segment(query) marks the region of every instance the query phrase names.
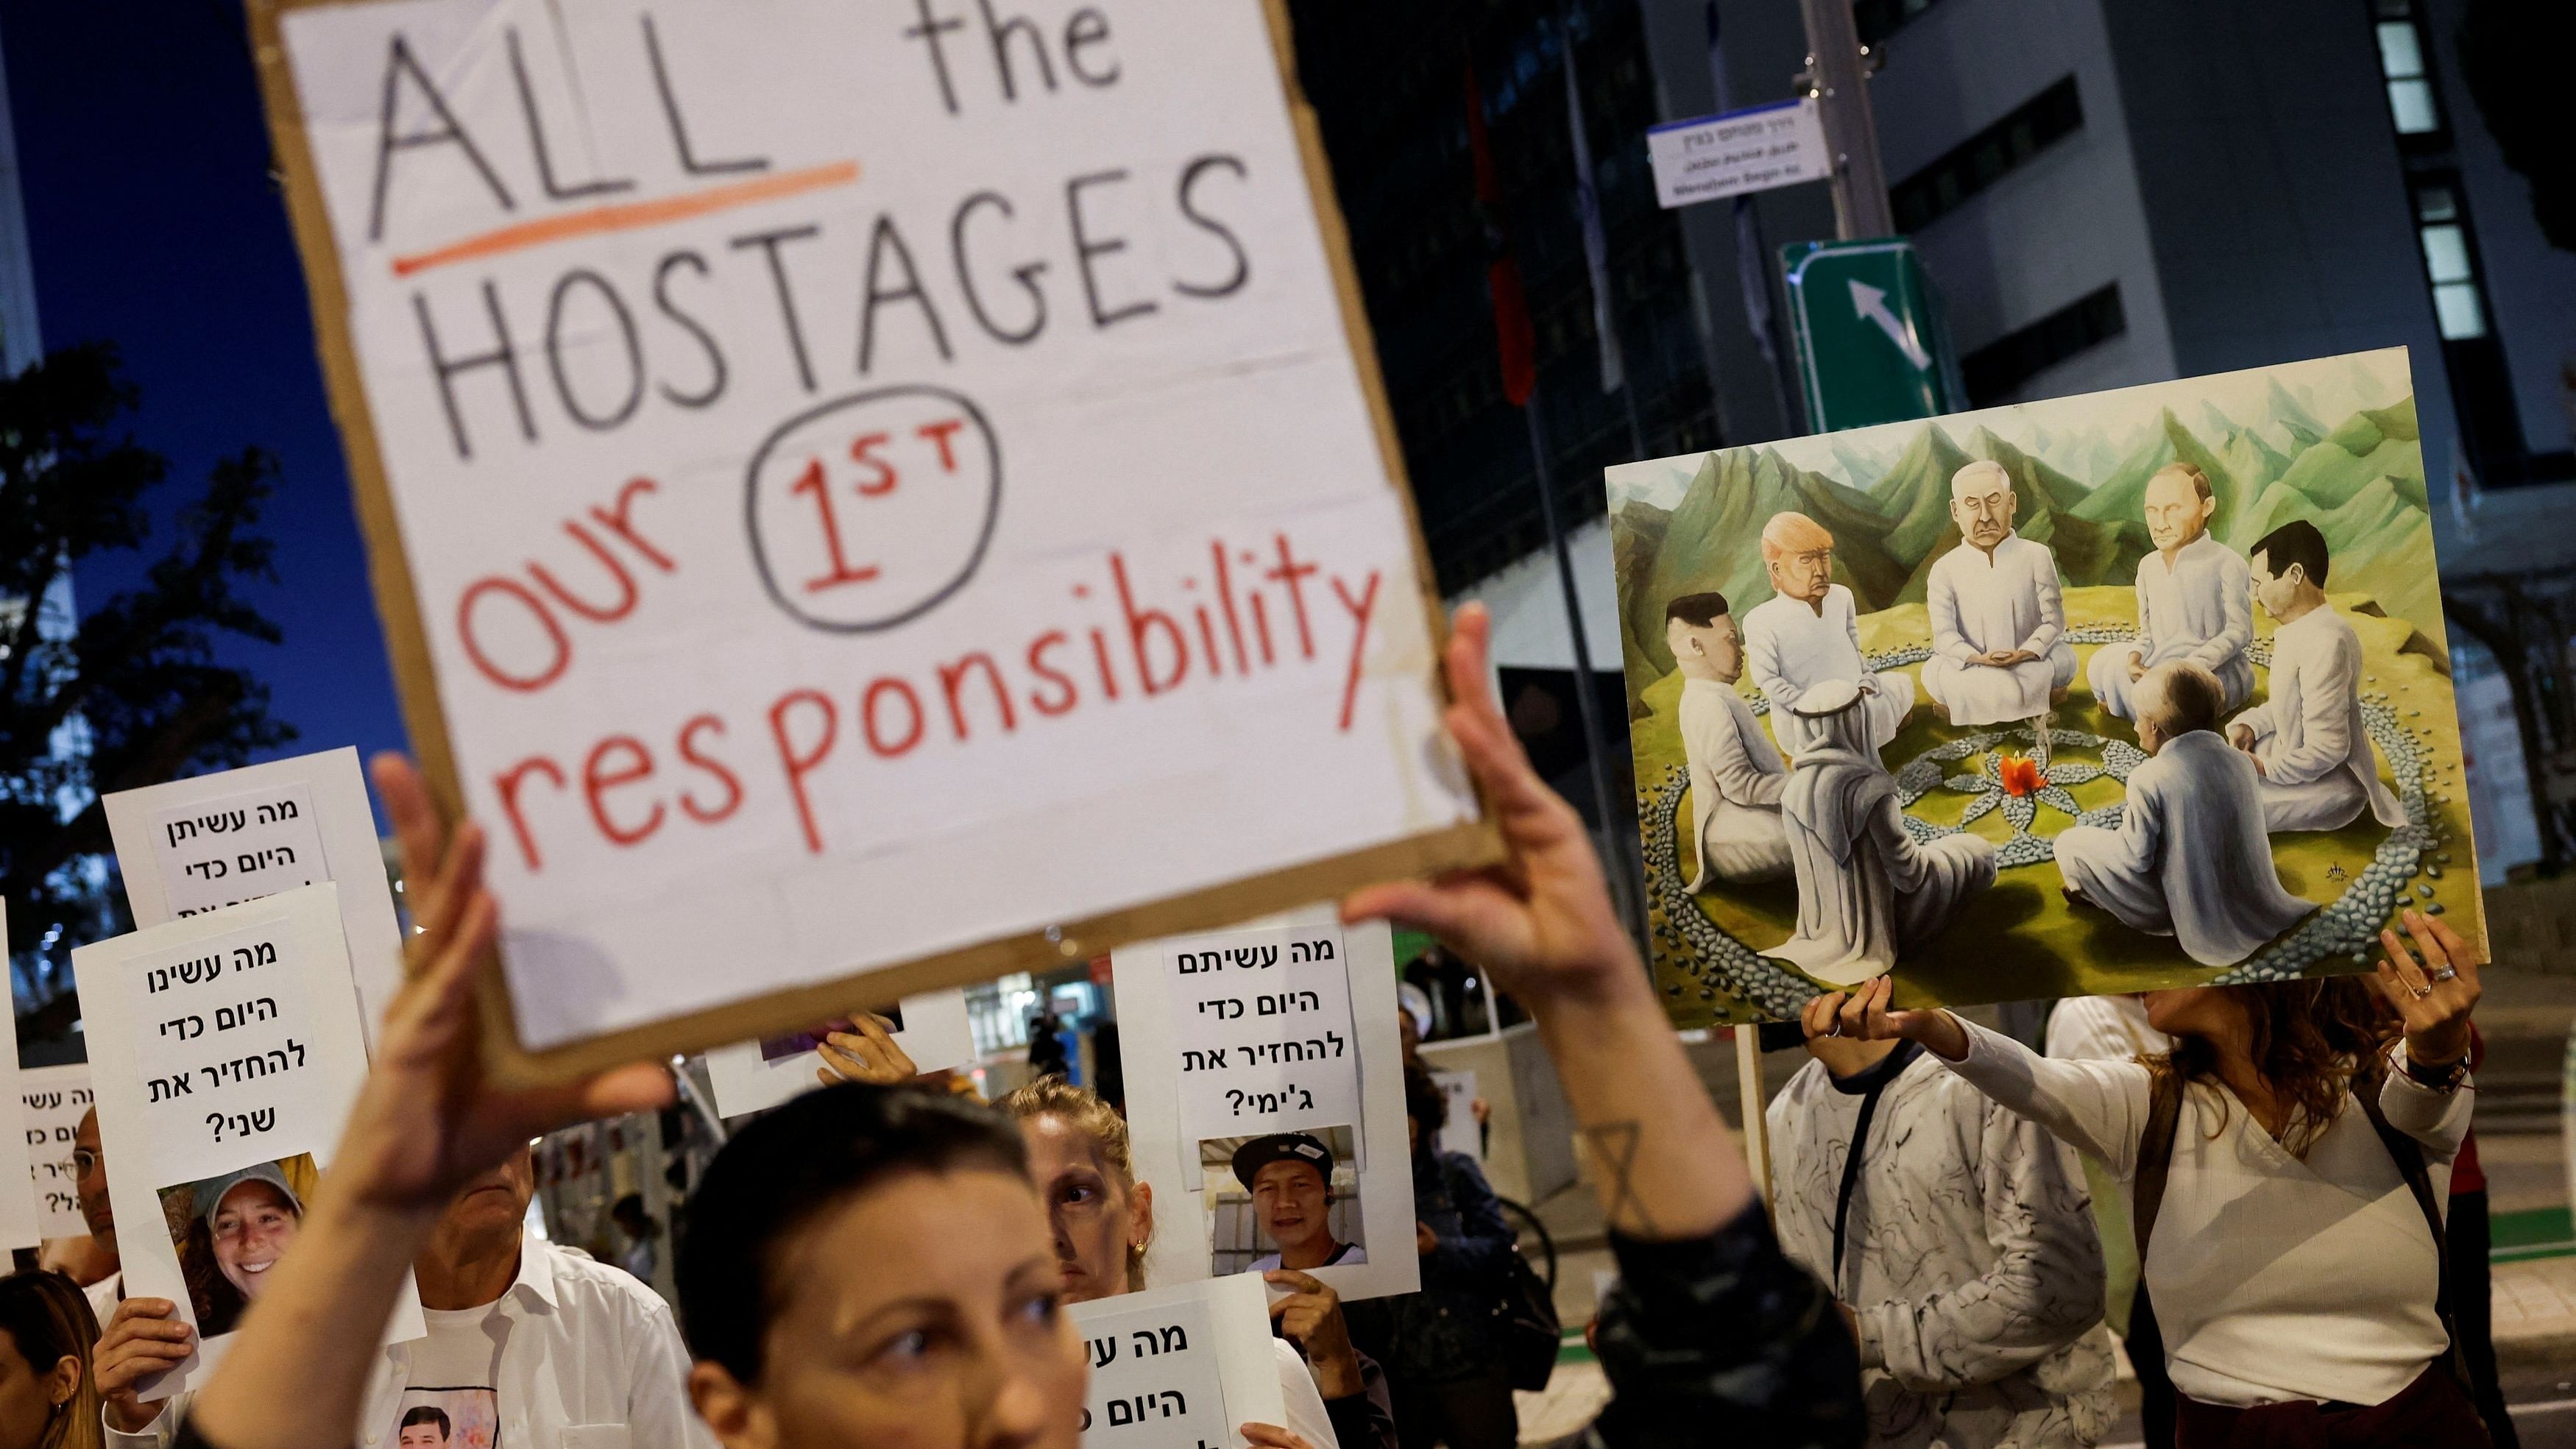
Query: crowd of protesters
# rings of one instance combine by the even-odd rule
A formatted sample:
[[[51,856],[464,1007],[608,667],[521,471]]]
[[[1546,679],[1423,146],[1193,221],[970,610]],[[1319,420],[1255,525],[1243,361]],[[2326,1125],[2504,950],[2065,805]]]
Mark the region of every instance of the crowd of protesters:
[[[2150,1439],[2193,1448],[2511,1443],[2492,1394],[2470,1390],[2444,1212],[2468,1128],[2475,962],[2441,921],[2408,912],[2372,977],[2339,978],[2067,1004],[2046,1056],[1946,1011],[1895,1009],[1886,978],[1811,1001],[1801,1023],[1811,1059],[1770,1106],[1776,1191],[1766,1212],[1743,1154],[1669,1026],[1577,814],[1538,779],[1489,694],[1486,615],[1470,607],[1449,642],[1450,729],[1511,850],[1492,871],[1361,890],[1342,911],[1427,929],[1530,1013],[1571,1107],[1618,1270],[1590,1335],[1612,1395],[1579,1444],[2060,1446],[2097,1443],[2111,1421],[2115,1330],[2148,1388]],[[176,1304],[124,1295],[94,1122],[76,1152],[87,1259],[0,1280],[0,1449],[152,1444],[247,1449],[452,1442],[448,1411],[402,1406],[423,1387],[488,1390],[500,1444],[792,1448],[1075,1444],[1088,1366],[1065,1306],[1142,1290],[1156,1211],[1119,1112],[1098,1094],[1045,1074],[991,1106],[911,1083],[912,1063],[873,1017],[824,1042],[825,1085],[741,1127],[705,1172],[674,1241],[678,1317],[636,1279],[655,1271],[661,1227],[632,1203],[625,1270],[528,1234],[532,1137],[568,1123],[665,1105],[674,1084],[649,1062],[548,1089],[499,1090],[478,1074],[472,984],[498,930],[478,827],[442,823],[408,765],[384,759],[376,782],[398,833],[415,920],[411,980],[392,1006],[324,1187],[294,1204],[291,1242],[198,1391],[146,1402],[136,1388],[192,1349]],[[1285,1251],[1267,1273],[1285,1423],[1241,1425],[1248,1442],[1280,1449],[1502,1449],[1519,1442],[1501,1323],[1517,1248],[1474,1157],[1439,1149],[1448,1103],[1416,1062],[1405,1072],[1421,1291],[1348,1304]],[[405,1277],[415,1283],[428,1335],[385,1342]]]

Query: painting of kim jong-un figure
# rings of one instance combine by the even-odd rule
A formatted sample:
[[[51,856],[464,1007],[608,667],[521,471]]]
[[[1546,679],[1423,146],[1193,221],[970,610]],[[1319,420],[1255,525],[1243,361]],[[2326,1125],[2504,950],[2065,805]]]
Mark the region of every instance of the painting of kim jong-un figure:
[[[1900,1002],[1959,1004],[2365,970],[2380,926],[2405,906],[2443,914],[2483,947],[2483,930],[2421,448],[2405,352],[2400,348],[1624,465],[1606,477],[1658,982],[1682,1025],[1790,1017],[1808,996],[1893,973]]]

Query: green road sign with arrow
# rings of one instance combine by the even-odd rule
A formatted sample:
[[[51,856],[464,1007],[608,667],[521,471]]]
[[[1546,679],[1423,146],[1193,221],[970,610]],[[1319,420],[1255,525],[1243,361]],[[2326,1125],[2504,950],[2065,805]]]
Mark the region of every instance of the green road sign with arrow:
[[[1898,237],[1854,241],[1797,243],[1781,249],[1802,386],[1813,431],[1823,432],[1943,415],[1967,408],[1939,299],[1911,242]]]

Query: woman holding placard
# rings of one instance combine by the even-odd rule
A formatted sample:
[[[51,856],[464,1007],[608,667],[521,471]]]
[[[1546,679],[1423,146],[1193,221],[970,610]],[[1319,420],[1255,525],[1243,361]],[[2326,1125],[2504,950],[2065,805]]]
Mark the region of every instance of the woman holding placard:
[[[2326,1441],[2354,1446],[2483,1445],[2488,1441],[2459,1375],[2448,1305],[2440,1296],[2445,1235],[2439,1207],[2470,1118],[2469,1020],[2480,990],[2473,949],[2439,919],[2409,910],[2402,917],[2414,947],[2384,929],[2377,981],[2395,1022],[2359,977],[2147,992],[2148,1023],[2174,1039],[2171,1053],[2122,1061],[2052,1060],[1941,1009],[1890,1010],[1887,980],[1811,1002],[1807,1028],[1871,1040],[1912,1039],[1985,1094],[2092,1156],[2133,1189],[2135,1230],[2175,1390],[2179,1446]]]
[[[1485,965],[1532,1011],[1593,1153],[1622,1285],[1608,1300],[1598,1341],[1615,1397],[1593,1430],[1611,1448],[1700,1441],[1719,1424],[1741,1445],[1859,1443],[1856,1352],[1821,1285],[1783,1258],[1754,1197],[1744,1159],[1672,1032],[1614,908],[1579,816],[1538,778],[1490,696],[1485,611],[1470,605],[1446,651],[1452,735],[1496,812],[1511,860],[1487,873],[1365,890],[1344,903],[1350,917],[1385,915],[1429,927]],[[751,1332],[730,1348],[793,1347],[805,1370],[749,1384],[716,1360],[698,1365],[698,1405],[728,1442],[794,1448],[1015,1440],[1070,1445],[1083,1403],[1084,1351],[1058,1310],[1063,1273],[1016,1134],[978,1135],[957,1124],[946,1168],[906,1167],[868,1192],[821,1207],[708,1307]],[[411,979],[388,1013],[369,1080],[300,1242],[201,1398],[182,1438],[227,1449],[302,1449],[349,1439],[380,1325],[437,1209],[461,1182],[552,1124],[660,1107],[672,1097],[663,1069],[645,1062],[565,1086],[502,1092],[481,1080],[473,1026],[473,983],[496,934],[494,905],[481,885],[482,832],[465,824],[450,846],[409,767],[388,760],[377,777],[410,863],[418,920]],[[848,1087],[810,1095],[736,1137],[773,1139],[782,1171],[830,1143],[843,1161],[891,1118],[970,1111],[926,1094]],[[822,1283],[879,1294],[878,1317],[786,1316],[781,1289]],[[837,1113],[848,1119],[827,1138],[783,1136]],[[940,1395],[961,1366],[1003,1371],[968,1375],[968,1396]]]

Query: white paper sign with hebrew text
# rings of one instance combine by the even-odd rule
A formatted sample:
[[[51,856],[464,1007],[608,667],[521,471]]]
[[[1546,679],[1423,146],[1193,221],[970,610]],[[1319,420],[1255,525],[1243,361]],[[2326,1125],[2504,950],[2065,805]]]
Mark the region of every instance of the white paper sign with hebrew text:
[[[208,1315],[233,1320],[258,1295],[278,1251],[292,1253],[292,1225],[244,1233],[240,1253],[217,1253],[211,1242],[223,1232],[216,1210],[236,1186],[299,1221],[308,1172],[326,1169],[368,1066],[334,885],[321,882],[78,948],[74,953],[103,1151],[113,1165],[109,1181],[127,1293],[170,1298],[200,1335],[199,1352],[142,1388],[154,1400],[200,1383],[232,1341]],[[407,1274],[388,1342],[425,1332]],[[276,1174],[276,1183],[241,1184],[233,1176],[245,1171]]]

